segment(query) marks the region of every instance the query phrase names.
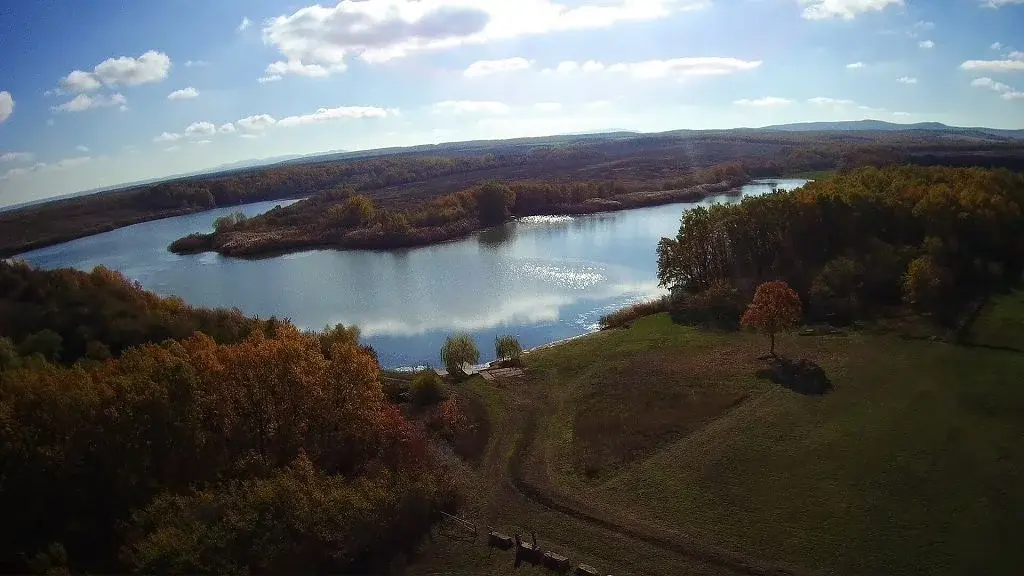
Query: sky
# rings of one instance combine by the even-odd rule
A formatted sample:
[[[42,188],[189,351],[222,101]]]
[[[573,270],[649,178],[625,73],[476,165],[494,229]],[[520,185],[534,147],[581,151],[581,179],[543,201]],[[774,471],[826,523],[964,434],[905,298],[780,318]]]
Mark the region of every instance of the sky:
[[[935,120],[953,125],[1024,129],[1024,0],[346,0],[307,5],[301,0],[176,0],[172,1],[50,0],[46,2],[4,2],[0,12],[0,206],[118,184],[214,168],[227,163],[292,154],[617,129],[646,131],[747,127],[793,122],[874,119],[905,123]]]

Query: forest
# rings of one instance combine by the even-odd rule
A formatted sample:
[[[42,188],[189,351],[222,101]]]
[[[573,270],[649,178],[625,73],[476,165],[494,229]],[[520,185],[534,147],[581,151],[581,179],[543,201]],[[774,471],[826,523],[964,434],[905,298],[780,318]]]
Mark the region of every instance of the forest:
[[[81,196],[0,212],[0,258],[140,222],[259,201],[316,196],[328,197],[350,191],[369,196],[378,209],[393,211],[417,210],[432,200],[493,181],[508,183],[539,183],[556,186],[595,182],[608,183],[620,191],[645,192],[673,190],[695,173],[723,164],[742,162],[750,176],[777,176],[800,172],[889,163],[1024,168],[1024,146],[1020,142],[985,134],[960,134],[921,130],[894,132],[789,132],[744,129],[719,131],[678,131],[653,134],[620,133],[460,143],[331,156],[208,175],[184,178]],[[295,230],[279,230],[282,244],[300,243]],[[665,194],[663,202],[674,199]]]
[[[880,316],[907,306],[944,324],[951,324],[978,299],[1000,286],[1017,284],[1024,269],[1024,176],[1003,169],[891,166],[859,168],[810,183],[800,189],[744,199],[738,204],[693,208],[685,212],[676,238],[663,238],[658,247],[658,274],[661,284],[673,290],[673,308],[685,316],[690,309],[715,310],[735,321],[742,309],[736,294],[749,295],[762,281],[785,280],[802,298],[808,320],[821,320],[840,325]]]
[[[236,311],[212,311],[186,307],[177,299],[159,299],[110,270],[43,272],[18,263],[0,267],[0,501],[5,520],[0,531],[0,573],[304,573],[377,572],[415,547],[441,510],[453,508],[460,498],[459,479],[438,456],[434,438],[387,400],[374,350],[359,344],[359,329],[338,326],[318,332],[302,332],[286,321],[246,319]],[[448,405],[444,413],[453,423],[458,414]]]

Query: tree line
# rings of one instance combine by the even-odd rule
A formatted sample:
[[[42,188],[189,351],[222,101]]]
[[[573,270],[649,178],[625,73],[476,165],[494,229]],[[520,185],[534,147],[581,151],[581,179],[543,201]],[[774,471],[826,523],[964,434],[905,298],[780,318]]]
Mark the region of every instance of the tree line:
[[[459,501],[458,476],[442,464],[427,436],[385,398],[375,353],[359,343],[359,330],[340,326],[318,332],[302,332],[286,321],[247,321],[236,333],[226,329],[219,342],[190,323],[210,311],[181,312],[176,302],[152,296],[104,269],[92,273],[42,272],[10,264],[9,274],[24,280],[18,287],[19,304],[29,303],[34,293],[54,333],[73,316],[91,331],[88,341],[107,345],[113,357],[104,359],[60,357],[64,366],[10,338],[17,324],[0,322],[0,506],[5,516],[0,533],[0,572],[271,573],[380,572],[391,560],[413,549],[442,509],[449,509]],[[102,342],[117,313],[102,311],[90,318],[50,306],[101,290],[90,284],[95,277],[104,290],[122,290],[132,296],[94,302],[124,311],[146,302],[146,313],[127,318],[143,323],[148,331],[129,331],[135,344]],[[186,326],[195,333],[168,340],[164,335]],[[61,285],[58,297],[46,290]]]
[[[722,306],[736,310],[737,294],[749,294],[764,281],[783,280],[800,294],[810,317],[842,322],[884,314],[889,310],[908,305],[943,322],[951,321],[967,302],[997,285],[1018,282],[1024,269],[1024,176],[1009,171],[972,168],[893,166],[881,168],[868,167],[842,172],[790,192],[779,191],[735,204],[693,208],[684,213],[677,236],[660,240],[658,247],[659,280],[682,302],[700,299],[705,307]]]

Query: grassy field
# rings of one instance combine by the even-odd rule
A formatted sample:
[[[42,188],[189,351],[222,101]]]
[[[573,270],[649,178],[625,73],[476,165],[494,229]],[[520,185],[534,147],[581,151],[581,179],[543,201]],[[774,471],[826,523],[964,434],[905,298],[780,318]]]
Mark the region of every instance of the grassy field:
[[[1011,348],[1024,352],[1024,290],[995,295],[987,304],[975,322],[971,333],[970,342],[977,345],[1007,348]]]
[[[778,566],[799,574],[1017,574],[1024,563],[1024,550],[1016,543],[1024,514],[1024,386],[1024,353],[900,338],[895,335],[786,336],[780,339],[781,354],[818,361],[836,388],[824,397],[802,396],[755,376],[767,347],[766,339],[755,335],[706,332],[673,325],[664,314],[636,321],[631,328],[607,331],[528,355],[526,381],[496,385],[474,379],[464,391],[486,404],[491,434],[481,464],[470,472],[473,488],[466,514],[507,531],[533,529],[556,550],[615,574],[761,573]],[[444,539],[413,573],[533,573],[511,567],[511,553],[490,552],[480,543]],[[977,321],[977,336],[1007,346],[1023,337],[1021,293],[994,300]],[[523,482],[561,507],[546,507],[508,487],[510,479]],[[721,562],[714,559],[734,553],[740,560]]]

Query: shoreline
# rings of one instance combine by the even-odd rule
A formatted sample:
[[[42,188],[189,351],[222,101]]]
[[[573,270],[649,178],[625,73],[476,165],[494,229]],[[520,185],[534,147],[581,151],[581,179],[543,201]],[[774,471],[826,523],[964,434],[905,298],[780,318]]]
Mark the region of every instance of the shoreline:
[[[188,255],[214,252],[224,257],[246,259],[260,259],[313,250],[350,250],[391,251],[433,246],[464,239],[497,227],[481,227],[476,220],[468,220],[445,228],[433,227],[414,229],[421,232],[421,236],[385,240],[380,237],[354,237],[322,241],[304,238],[299,238],[282,241],[278,245],[263,247],[258,245],[236,249],[230,248],[230,240],[216,248],[217,233],[193,234],[177,239],[168,246],[168,251],[178,255]],[[716,196],[741,196],[743,187],[750,184],[763,184],[785,179],[781,177],[774,179],[753,179],[738,183],[725,181],[715,184],[701,185],[686,189],[632,193],[617,200],[556,206],[546,212],[521,214],[508,221],[513,222],[520,218],[535,216],[568,216],[573,217],[612,213],[644,208],[678,204],[694,204]],[[348,232],[355,235],[365,229]],[[194,247],[188,245],[190,239]]]

